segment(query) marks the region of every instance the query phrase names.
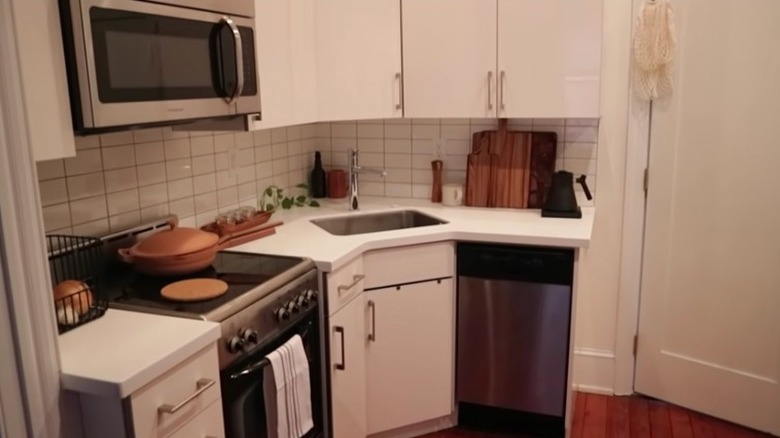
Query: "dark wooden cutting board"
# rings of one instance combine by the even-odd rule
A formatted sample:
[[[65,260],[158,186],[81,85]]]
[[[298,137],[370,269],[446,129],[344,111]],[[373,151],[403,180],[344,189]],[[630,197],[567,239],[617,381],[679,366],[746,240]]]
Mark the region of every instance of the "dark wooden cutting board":
[[[487,207],[489,203],[491,180],[491,164],[492,160],[490,150],[490,143],[498,140],[496,131],[482,131],[473,134],[472,153],[467,156],[467,173],[465,194],[464,199],[465,205],[470,206]]]
[[[543,207],[549,190],[552,184],[552,180],[555,169],[555,165],[557,150],[557,134],[554,132],[537,132],[532,135],[531,153],[530,156],[528,196],[527,208],[539,209]]]

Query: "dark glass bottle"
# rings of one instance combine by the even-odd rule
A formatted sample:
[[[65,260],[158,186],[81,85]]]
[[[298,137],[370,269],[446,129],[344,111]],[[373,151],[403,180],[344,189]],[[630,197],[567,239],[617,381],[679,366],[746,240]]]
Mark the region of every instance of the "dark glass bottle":
[[[310,185],[310,190],[312,198],[322,198],[326,197],[326,174],[321,162],[321,153],[318,151],[315,152],[315,161],[314,166],[311,172]]]

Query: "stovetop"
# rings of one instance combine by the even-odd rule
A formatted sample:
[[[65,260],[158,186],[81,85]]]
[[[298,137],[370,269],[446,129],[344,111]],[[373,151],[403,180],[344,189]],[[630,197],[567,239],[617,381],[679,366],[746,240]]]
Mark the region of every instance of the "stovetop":
[[[136,273],[131,266],[119,264],[111,267],[105,277],[107,296],[113,308],[217,321],[221,321],[242,308],[262,298],[287,283],[313,269],[315,265],[310,259],[228,251],[220,251],[211,267],[189,275],[173,277],[158,277]],[[228,285],[228,293],[213,299],[195,302],[175,302],[162,297],[160,292],[163,287],[174,282],[193,278],[213,278],[225,281]]]

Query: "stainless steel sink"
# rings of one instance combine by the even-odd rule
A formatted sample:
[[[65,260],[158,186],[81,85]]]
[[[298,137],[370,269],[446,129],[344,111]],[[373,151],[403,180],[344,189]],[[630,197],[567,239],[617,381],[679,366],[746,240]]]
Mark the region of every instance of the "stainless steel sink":
[[[371,214],[342,216],[331,218],[312,220],[311,222],[331,234],[343,236],[412,228],[438,225],[448,223],[448,222],[420,212],[412,210],[404,210]]]

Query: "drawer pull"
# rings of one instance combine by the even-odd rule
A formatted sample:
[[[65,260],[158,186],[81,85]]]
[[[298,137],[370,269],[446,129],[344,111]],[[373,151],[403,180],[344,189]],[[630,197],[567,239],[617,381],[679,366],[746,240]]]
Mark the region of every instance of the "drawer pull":
[[[197,390],[187,398],[176,405],[166,404],[163,405],[158,408],[158,412],[162,414],[174,414],[181,409],[191,402],[203,393],[216,384],[216,380],[205,379],[201,379],[196,382]]]
[[[353,276],[353,281],[351,284],[344,286],[345,285],[338,286],[338,291],[340,292],[344,292],[353,288],[354,287],[363,280],[365,279],[365,275],[359,274]]]

